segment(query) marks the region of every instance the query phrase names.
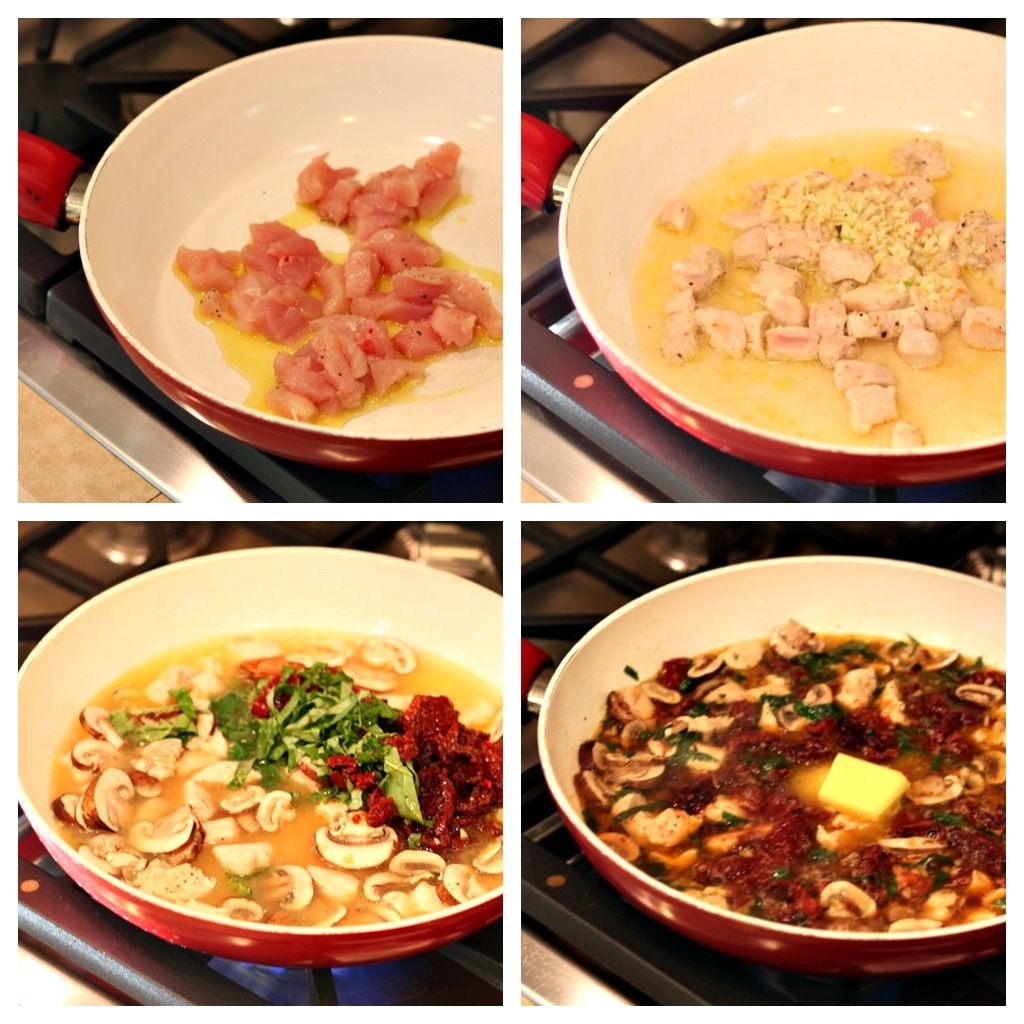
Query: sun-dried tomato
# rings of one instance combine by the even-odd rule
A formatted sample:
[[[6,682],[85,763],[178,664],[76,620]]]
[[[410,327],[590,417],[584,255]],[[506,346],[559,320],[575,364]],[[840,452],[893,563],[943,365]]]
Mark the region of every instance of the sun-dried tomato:
[[[384,795],[379,789],[373,789],[366,800],[366,811],[367,823],[372,827],[381,827],[398,814],[397,807],[393,799]]]
[[[667,660],[662,665],[658,674],[658,681],[663,685],[672,689],[678,689],[680,684],[689,682],[687,674],[692,662],[690,658],[681,657]]]

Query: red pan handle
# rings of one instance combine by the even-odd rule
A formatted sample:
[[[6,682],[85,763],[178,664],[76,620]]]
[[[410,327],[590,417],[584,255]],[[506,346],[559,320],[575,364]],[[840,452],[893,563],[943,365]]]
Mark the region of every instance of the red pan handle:
[[[18,216],[53,229],[65,225],[65,198],[83,162],[78,156],[44,139],[19,129],[18,134]]]
[[[552,199],[552,186],[556,175],[568,156],[578,150],[576,142],[570,137],[535,117],[523,112],[521,116],[521,197],[522,205],[535,210],[550,212],[555,208]]]
[[[524,699],[530,687],[542,670],[551,664],[551,658],[546,652],[525,638],[521,638],[521,695]]]

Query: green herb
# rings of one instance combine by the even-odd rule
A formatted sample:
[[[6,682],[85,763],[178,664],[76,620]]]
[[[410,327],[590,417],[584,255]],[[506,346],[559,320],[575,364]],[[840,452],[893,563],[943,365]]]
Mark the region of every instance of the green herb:
[[[908,728],[903,726],[898,726],[894,731],[898,749],[900,753],[920,752],[923,748],[919,743],[919,739],[924,739],[927,735],[925,730]]]
[[[835,852],[823,847],[817,847],[808,852],[807,859],[816,862],[828,862],[834,860],[836,856]]]
[[[791,875],[791,869],[787,866],[784,865],[779,867],[774,870],[771,877],[775,880],[789,878]]]
[[[726,811],[722,811],[722,823],[729,828],[745,825],[749,824],[749,820]]]
[[[962,816],[938,811],[932,811],[930,815],[932,819],[941,824],[953,825],[964,827],[970,827],[970,822]]]
[[[394,801],[400,816],[418,824],[429,824],[420,809],[417,780],[411,765],[403,762],[385,727],[397,719],[399,712],[374,695],[355,690],[350,677],[321,663],[302,669],[286,666],[275,685],[265,678],[210,702],[217,724],[229,742],[229,757],[241,762],[235,781],[239,784],[253,767],[271,785],[303,762],[311,764],[322,781],[330,783],[328,759],[339,754],[354,758],[360,772],[373,772],[380,790]],[[356,810],[363,806],[362,790],[328,786],[334,796]]]
[[[110,721],[115,730],[128,742],[143,745],[167,738],[179,738],[184,743],[197,735],[196,722],[197,712],[188,690],[182,689],[168,693],[174,700],[173,704],[143,708],[117,709],[110,713]]]
[[[796,701],[793,706],[799,715],[812,721],[818,721],[828,718],[844,719],[847,713],[840,705],[831,702],[823,704],[808,705],[801,701]]]
[[[669,765],[680,765],[692,760],[705,761],[716,761],[715,756],[696,749],[697,737],[692,734],[684,733],[678,735],[678,741],[666,760]]]
[[[253,895],[252,889],[247,885],[243,879],[248,876],[242,876],[231,873],[225,873],[225,881],[228,887],[240,896],[250,899]]]
[[[613,820],[617,823],[619,823],[641,812],[657,812],[665,809],[668,805],[668,801],[657,801],[653,802],[641,804],[625,809],[614,816]]]
[[[635,680],[639,680],[639,675],[637,671],[632,666],[626,665],[623,670],[625,674]]]
[[[814,652],[807,652],[796,655],[791,661],[803,667],[810,678],[816,681],[829,681],[834,675],[834,667],[852,657],[859,657],[869,661],[878,660],[879,656],[869,645],[855,641],[849,641],[841,644],[830,651]]]

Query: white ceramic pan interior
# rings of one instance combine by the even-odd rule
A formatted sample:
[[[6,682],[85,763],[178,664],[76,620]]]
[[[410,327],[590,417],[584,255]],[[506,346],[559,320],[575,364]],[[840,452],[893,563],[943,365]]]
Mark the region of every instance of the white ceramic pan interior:
[[[434,229],[435,241],[475,267],[501,271],[501,50],[435,39],[388,36],[338,39],[287,47],[228,64],[182,87],[149,108],[109,150],[90,182],[81,232],[85,269],[102,308],[123,336],[157,366],[206,398],[241,407],[250,389],[244,377],[226,365],[212,332],[194,318],[192,296],[171,271],[177,247],[237,249],[248,241],[248,224],[278,218],[295,209],[296,176],[313,157],[326,152],[330,164],[358,167],[361,177],[416,159],[445,140],[461,146],[460,179],[469,202],[451,210]],[[458,436],[501,429],[501,347],[456,352],[432,365],[419,393],[425,400],[384,407],[350,421],[342,429],[346,436],[392,441]],[[347,251],[347,237],[340,227],[318,226],[306,232],[324,248]],[[329,437],[334,428],[307,426],[306,430]],[[253,411],[250,415],[273,425],[275,417]]]

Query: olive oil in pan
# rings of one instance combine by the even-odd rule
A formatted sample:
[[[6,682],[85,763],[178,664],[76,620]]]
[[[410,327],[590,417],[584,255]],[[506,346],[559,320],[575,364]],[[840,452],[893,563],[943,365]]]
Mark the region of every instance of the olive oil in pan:
[[[266,404],[265,395],[277,383],[273,367],[274,356],[280,351],[293,352],[307,343],[307,337],[290,346],[282,346],[264,337],[244,332],[233,325],[207,316],[198,307],[203,294],[196,290],[182,271],[175,266],[174,273],[194,297],[194,316],[213,332],[227,365],[242,375],[252,385],[244,405],[260,412],[276,416]],[[468,389],[470,385],[445,392],[426,395],[418,392],[420,380],[406,379],[383,395],[367,394],[360,407],[330,415],[321,413],[313,421],[313,425],[338,428],[381,407],[416,402],[426,402]],[[500,272],[474,265],[444,249],[440,266],[449,269],[467,271],[495,289],[500,296],[504,278]],[[433,242],[432,229],[444,217],[457,217],[459,209],[471,203],[471,196],[461,194],[435,218],[421,220],[408,226],[427,240]],[[278,220],[298,232],[319,222],[312,207],[300,206]],[[500,346],[502,341],[478,333],[471,343],[459,351]],[[434,362],[456,356],[456,352],[446,351],[418,362],[426,369]],[[344,263],[345,254],[323,250],[325,257],[337,263]],[[389,329],[393,337],[402,325],[392,324]]]
[[[863,447],[888,446],[891,425],[880,425],[864,436],[850,430],[846,405],[834,386],[832,371],[819,364],[772,362],[752,358],[734,359],[721,356],[702,343],[693,361],[672,365],[660,354],[666,303],[675,291],[670,269],[673,260],[687,257],[697,243],[710,245],[728,255],[735,234],[718,221],[723,213],[749,206],[751,181],[784,178],[814,166],[843,180],[858,165],[894,174],[890,155],[895,146],[913,136],[912,132],[883,131],[846,134],[777,142],[757,151],[739,154],[684,191],[694,213],[693,225],[683,234],[654,225],[643,246],[632,288],[633,319],[645,368],[671,389],[705,409],[760,429],[816,443]],[[1005,434],[1005,355],[966,347],[957,328],[942,337],[943,364],[918,371],[904,363],[890,342],[864,342],[861,357],[887,366],[896,374],[899,415],[920,428],[927,446],[953,445],[995,439]],[[996,218],[1005,219],[1005,151],[943,137],[942,144],[952,167],[950,178],[937,182],[933,203],[939,218],[954,218],[969,210],[984,209]],[[747,290],[752,271],[730,267],[707,303],[745,313],[762,308],[759,299]],[[1003,306],[1006,298],[981,275],[967,268],[963,276],[979,304]],[[804,296],[805,303],[830,296],[815,284]]]

